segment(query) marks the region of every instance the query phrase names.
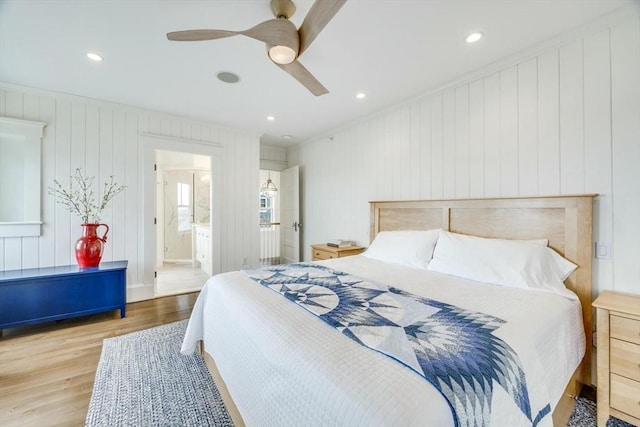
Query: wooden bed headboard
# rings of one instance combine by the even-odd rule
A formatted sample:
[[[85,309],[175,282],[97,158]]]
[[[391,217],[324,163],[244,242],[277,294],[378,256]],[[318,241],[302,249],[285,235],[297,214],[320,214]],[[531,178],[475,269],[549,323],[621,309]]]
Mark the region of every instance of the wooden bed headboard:
[[[491,238],[518,239],[548,239],[550,246],[579,267],[565,282],[566,286],[577,294],[582,305],[586,342],[586,352],[578,378],[584,384],[591,384],[592,314],[592,256],[593,244],[592,229],[593,201],[596,195],[586,195],[543,197],[436,200],[402,201],[370,201],[371,213],[371,225],[370,236],[372,242],[379,231],[402,230],[424,230],[440,228],[453,232]]]

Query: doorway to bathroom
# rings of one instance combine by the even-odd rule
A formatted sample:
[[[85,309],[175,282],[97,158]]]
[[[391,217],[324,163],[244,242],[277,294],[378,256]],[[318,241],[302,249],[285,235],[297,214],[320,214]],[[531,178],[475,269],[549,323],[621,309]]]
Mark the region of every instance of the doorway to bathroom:
[[[260,170],[259,176],[260,178],[259,209],[260,225],[260,253],[259,260],[261,266],[267,266],[276,265],[281,263],[280,256],[281,229],[280,216],[280,202],[281,198],[278,193],[281,186],[280,181],[280,171]]]
[[[204,255],[204,249],[209,248],[211,244],[203,241],[210,237],[211,201],[211,176],[209,156],[180,152],[156,150],[156,268],[157,274],[155,290],[155,297],[190,292],[199,291],[205,282],[211,275],[211,258]]]

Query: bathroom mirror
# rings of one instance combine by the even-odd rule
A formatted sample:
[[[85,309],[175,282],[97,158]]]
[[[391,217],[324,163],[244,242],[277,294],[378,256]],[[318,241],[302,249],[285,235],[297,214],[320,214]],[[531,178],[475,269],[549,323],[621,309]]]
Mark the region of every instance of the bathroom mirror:
[[[40,236],[41,230],[41,145],[45,123],[22,120],[4,117],[0,117],[0,237]]]

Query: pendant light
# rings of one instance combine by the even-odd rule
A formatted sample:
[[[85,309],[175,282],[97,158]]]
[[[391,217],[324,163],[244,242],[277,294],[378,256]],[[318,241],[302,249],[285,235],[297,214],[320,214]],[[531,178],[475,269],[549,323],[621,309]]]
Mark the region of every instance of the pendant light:
[[[269,176],[267,181],[266,182],[260,189],[261,194],[267,198],[271,198],[275,197],[278,191],[278,190],[273,182],[270,177],[270,173],[269,171]]]

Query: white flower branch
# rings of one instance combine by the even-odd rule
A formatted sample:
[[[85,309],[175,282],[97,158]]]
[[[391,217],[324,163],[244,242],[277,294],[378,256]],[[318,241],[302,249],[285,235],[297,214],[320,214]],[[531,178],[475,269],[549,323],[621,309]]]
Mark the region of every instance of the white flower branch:
[[[68,188],[63,187],[57,180],[54,180],[54,186],[48,188],[48,194],[56,197],[56,202],[62,204],[71,213],[79,216],[83,223],[95,223],[99,222],[102,213],[112,199],[127,187],[124,185],[117,185],[114,181],[114,177],[110,176],[108,181],[104,183],[103,196],[100,204],[96,204],[95,195],[93,189],[93,184],[95,177],[87,177],[83,175],[80,168],[77,168],[74,175],[70,177]]]

